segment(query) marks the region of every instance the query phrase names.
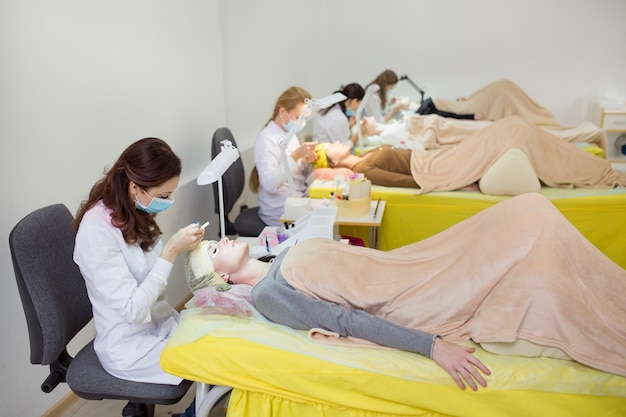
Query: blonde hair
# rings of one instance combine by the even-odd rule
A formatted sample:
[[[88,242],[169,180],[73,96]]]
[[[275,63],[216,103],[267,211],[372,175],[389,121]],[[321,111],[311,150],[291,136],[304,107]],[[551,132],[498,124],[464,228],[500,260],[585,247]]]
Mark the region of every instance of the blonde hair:
[[[304,88],[296,86],[290,87],[281,94],[276,101],[272,115],[266,124],[266,125],[272,121],[278,116],[280,108],[284,108],[289,111],[293,109],[300,104],[305,102],[306,99],[311,99],[312,97],[310,93]],[[251,172],[249,180],[249,187],[253,193],[258,193],[260,186],[258,171],[255,165]]]
[[[278,115],[280,108],[284,108],[289,111],[293,109],[300,104],[305,102],[306,99],[311,99],[312,97],[308,91],[301,87],[296,86],[292,86],[283,92],[278,98],[275,104],[273,112],[271,117],[268,121],[268,123],[276,118]]]

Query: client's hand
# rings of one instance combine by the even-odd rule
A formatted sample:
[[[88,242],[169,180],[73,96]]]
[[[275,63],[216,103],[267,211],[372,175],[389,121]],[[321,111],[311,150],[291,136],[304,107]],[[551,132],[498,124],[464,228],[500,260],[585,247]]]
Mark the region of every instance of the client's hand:
[[[447,342],[440,338],[436,338],[434,343],[432,359],[447,372],[452,376],[459,388],[465,389],[467,383],[475,392],[477,389],[476,380],[481,386],[486,387],[487,383],[480,371],[486,375],[490,375],[491,371],[477,358],[472,354],[476,349],[458,345],[454,343]]]
[[[370,116],[371,117],[366,117],[362,119],[361,123],[363,131],[366,135],[370,136],[379,134],[381,130],[380,130],[377,122],[375,118]]]

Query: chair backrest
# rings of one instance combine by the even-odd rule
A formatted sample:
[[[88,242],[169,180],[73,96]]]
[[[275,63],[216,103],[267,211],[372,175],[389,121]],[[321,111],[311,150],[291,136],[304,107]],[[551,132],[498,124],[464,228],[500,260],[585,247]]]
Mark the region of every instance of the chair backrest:
[[[245,173],[242,160],[239,157],[228,169],[222,177],[225,217],[226,218],[233,208],[235,203],[242,193],[245,185]],[[221,127],[214,132],[212,143],[212,159],[216,157],[221,150],[221,142],[228,139],[236,148],[237,145],[231,131],[225,127]],[[219,203],[218,186],[216,182],[213,184],[215,207],[215,213],[219,214]]]
[[[73,217],[67,207],[61,204],[56,204],[39,209],[27,215],[13,228],[9,236],[9,243],[17,284],[28,326],[31,351],[31,363],[45,365],[53,363],[65,350],[66,346],[71,340],[92,318],[91,306],[87,293],[84,280],[77,265],[73,262],[73,255],[75,234],[72,227]]]

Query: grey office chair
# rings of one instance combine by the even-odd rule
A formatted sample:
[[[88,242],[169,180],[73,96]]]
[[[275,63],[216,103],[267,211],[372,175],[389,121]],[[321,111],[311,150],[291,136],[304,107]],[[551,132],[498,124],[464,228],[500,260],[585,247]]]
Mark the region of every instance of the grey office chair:
[[[224,204],[226,232],[227,236],[236,234],[240,236],[255,237],[259,235],[266,226],[258,215],[259,207],[249,207],[241,211],[233,223],[229,220],[228,215],[233,208],[237,200],[241,195],[243,191],[245,183],[245,173],[242,160],[239,157],[229,168],[224,174],[222,178],[224,197]],[[221,150],[221,142],[228,139],[236,148],[237,145],[231,131],[225,127],[215,130],[212,141],[212,158],[215,158]],[[218,201],[218,183],[213,184],[215,207],[215,213],[220,214]]]
[[[90,400],[115,399],[129,401],[122,411],[122,416],[153,417],[155,404],[174,404],[181,400],[193,382],[184,380],[179,386],[133,382],[114,377],[103,369],[94,351],[93,340],[80,350],[73,359],[68,353],[66,347],[74,337],[92,318],[92,312],[83,277],[73,260],[74,240],[75,236],[72,227],[73,216],[63,204],[56,204],[39,209],[27,215],[13,228],[9,236],[9,243],[17,284],[28,326],[32,364],[49,365],[50,373],[41,386],[43,392],[50,393],[60,382],[66,382],[72,391],[80,397]]]

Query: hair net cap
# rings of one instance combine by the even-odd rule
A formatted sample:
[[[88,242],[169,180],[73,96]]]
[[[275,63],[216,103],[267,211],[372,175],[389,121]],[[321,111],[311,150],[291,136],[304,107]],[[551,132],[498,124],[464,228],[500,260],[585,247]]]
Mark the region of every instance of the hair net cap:
[[[215,270],[207,249],[210,243],[218,243],[214,241],[202,240],[195,248],[188,252],[186,266],[186,277],[188,286],[193,293],[200,289],[212,286],[218,286],[227,283]]]
[[[327,158],[326,149],[327,144],[325,143],[320,143],[315,146],[315,153],[317,154],[317,158],[313,163],[313,167],[314,169],[321,168],[327,168],[329,167]]]

